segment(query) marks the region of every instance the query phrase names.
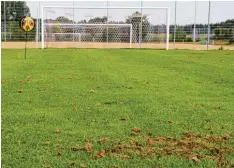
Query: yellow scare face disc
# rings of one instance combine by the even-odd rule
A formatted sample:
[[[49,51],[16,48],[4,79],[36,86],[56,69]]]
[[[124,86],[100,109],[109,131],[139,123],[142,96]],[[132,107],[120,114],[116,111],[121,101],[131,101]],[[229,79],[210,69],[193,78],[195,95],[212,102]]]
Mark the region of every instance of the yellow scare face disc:
[[[34,21],[31,17],[23,17],[25,18],[21,19],[20,24],[21,29],[25,31],[26,32],[32,31],[35,26]]]

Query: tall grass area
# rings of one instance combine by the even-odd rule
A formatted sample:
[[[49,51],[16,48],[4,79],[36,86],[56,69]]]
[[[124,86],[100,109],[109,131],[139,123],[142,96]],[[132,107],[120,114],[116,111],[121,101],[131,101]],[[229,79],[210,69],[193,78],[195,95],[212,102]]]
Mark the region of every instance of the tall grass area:
[[[234,152],[225,153],[223,163],[219,163],[218,158],[202,157],[202,154],[211,156],[215,155],[212,150],[206,152],[202,149],[193,152],[193,158],[185,157],[179,153],[175,152],[171,154],[160,155],[163,146],[152,147],[152,156],[141,157],[142,151],[146,150],[147,138],[160,137],[159,141],[166,142],[165,137],[173,137],[175,141],[180,141],[184,134],[199,135],[210,137],[214,136],[218,137],[227,136],[225,142],[210,144],[211,148],[221,148],[223,144],[230,148],[234,147],[234,51],[194,51],[184,50],[166,51],[162,50],[98,49],[27,49],[27,59],[24,59],[24,50],[10,50],[2,49],[2,144],[2,168],[26,168],[31,167],[36,168],[49,167],[53,168],[78,167],[167,167],[213,167],[234,165]],[[133,143],[136,142],[141,143],[139,150],[134,148],[128,151],[119,151],[111,150],[115,145]],[[201,138],[195,140],[198,145],[203,142]],[[97,153],[104,149],[105,153]],[[139,128],[139,131],[133,129]]]

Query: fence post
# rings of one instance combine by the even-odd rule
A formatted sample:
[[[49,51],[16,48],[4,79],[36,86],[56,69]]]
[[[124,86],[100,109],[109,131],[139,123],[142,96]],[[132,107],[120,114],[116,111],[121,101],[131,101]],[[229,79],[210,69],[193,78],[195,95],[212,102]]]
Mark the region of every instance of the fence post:
[[[5,43],[6,41],[6,32],[7,34],[6,29],[6,9],[5,2],[7,1],[4,1],[4,9],[1,10],[4,10],[4,32],[5,32],[4,34],[5,38],[4,36],[5,39]]]
[[[169,43],[170,29],[170,19],[169,21],[170,15],[170,8],[167,8],[167,37],[166,42],[167,42],[166,46],[166,50],[169,50]]]
[[[210,6],[211,4],[209,0],[209,4],[208,15],[208,25],[207,38],[207,50],[208,50],[210,39]]]
[[[176,21],[177,7],[177,1],[175,1],[175,12],[174,25],[174,42],[173,45],[174,43],[173,48],[174,50],[175,48],[176,34]]]
[[[139,26],[139,38],[140,48],[142,48],[142,23],[143,19],[142,21],[143,17],[143,7],[142,9],[143,5],[143,1],[141,1],[141,22]]]
[[[45,46],[44,45],[44,11],[42,10],[44,10],[42,6],[40,10],[41,10],[41,47],[43,50]]]
[[[106,10],[107,14],[106,12],[107,18],[107,29],[106,34],[107,32],[106,37],[106,41],[108,45],[109,41],[109,29],[108,25],[109,17],[109,10],[108,9],[109,5],[109,1],[107,0],[106,4],[107,8],[107,12]]]
[[[39,17],[38,22],[38,42],[41,42],[41,18],[40,20],[41,16],[41,4],[39,0],[39,4],[38,17]]]
[[[195,10],[194,23],[193,37],[193,42],[197,41],[196,40],[196,14],[197,8],[196,10],[197,6],[197,2],[195,0]]]
[[[75,18],[74,13],[75,15],[74,8],[75,5],[73,0],[73,43],[74,41],[75,36],[74,38],[75,28],[75,24],[74,26],[75,23],[75,19],[74,21]]]
[[[37,15],[36,28],[36,48],[38,48],[38,43],[39,39],[38,41],[39,35],[39,21],[38,16],[39,18],[39,12],[40,8],[38,5],[37,11]],[[40,3],[39,0],[38,3]]]

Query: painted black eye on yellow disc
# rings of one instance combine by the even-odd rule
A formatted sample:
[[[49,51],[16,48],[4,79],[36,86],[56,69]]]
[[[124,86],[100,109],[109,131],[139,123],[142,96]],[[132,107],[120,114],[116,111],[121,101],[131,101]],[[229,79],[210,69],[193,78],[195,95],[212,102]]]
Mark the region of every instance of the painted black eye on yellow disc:
[[[34,20],[30,17],[25,17],[21,19],[20,24],[21,29],[26,32],[29,32],[33,30],[35,26]]]

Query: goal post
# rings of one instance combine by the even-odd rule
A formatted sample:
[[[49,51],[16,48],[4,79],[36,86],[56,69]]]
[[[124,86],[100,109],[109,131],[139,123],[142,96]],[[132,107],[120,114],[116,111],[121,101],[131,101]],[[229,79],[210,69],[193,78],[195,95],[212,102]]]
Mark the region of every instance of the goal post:
[[[109,48],[159,48],[169,49],[170,21],[170,8],[166,7],[91,7],[69,6],[42,6],[41,19],[42,17],[41,28],[42,49],[50,46],[45,44],[52,42],[59,44],[71,44],[75,47],[82,47],[83,43],[87,42],[88,46],[83,46],[88,49],[91,42],[95,42],[95,48],[102,48],[104,43]]]

